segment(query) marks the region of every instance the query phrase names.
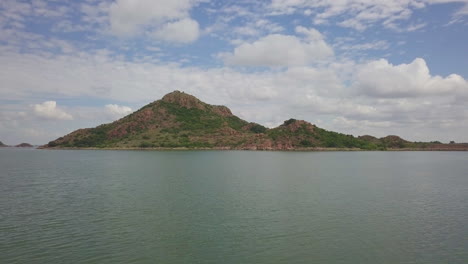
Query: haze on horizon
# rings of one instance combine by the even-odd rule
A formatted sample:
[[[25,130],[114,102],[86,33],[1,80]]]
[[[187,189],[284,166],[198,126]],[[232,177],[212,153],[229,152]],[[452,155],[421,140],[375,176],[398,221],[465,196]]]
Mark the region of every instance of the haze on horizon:
[[[289,118],[303,119],[326,129],[354,135],[370,134],[378,137],[395,134],[409,140],[420,141],[468,142],[468,0],[418,0],[378,1],[362,0],[328,1],[310,0],[288,1],[131,0],[103,1],[1,0],[0,9],[0,141],[12,145],[24,142],[43,144],[79,128],[91,127],[118,119],[174,90],[184,91],[210,104],[226,104],[238,117],[272,127]]]

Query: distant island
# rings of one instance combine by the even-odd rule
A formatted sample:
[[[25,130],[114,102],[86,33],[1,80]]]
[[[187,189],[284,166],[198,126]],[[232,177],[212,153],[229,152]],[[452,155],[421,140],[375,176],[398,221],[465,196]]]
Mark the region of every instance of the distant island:
[[[456,144],[445,144],[438,142],[411,142],[394,135],[378,138],[368,135],[356,137],[323,129],[303,120],[289,119],[276,128],[267,128],[259,124],[246,121],[232,114],[228,107],[206,104],[193,96],[179,91],[175,91],[166,95],[161,99],[147,105],[137,111],[114,122],[93,128],[80,129],[48,143],[40,148],[56,149],[67,148],[134,149],[204,149],[249,150],[468,150],[468,143]]]
[[[0,141],[0,147],[10,147],[25,148],[30,148],[34,147],[34,146],[28,143],[21,143],[17,145],[13,146],[11,146],[7,145]]]
[[[14,146],[16,147],[25,148],[29,148],[34,147],[34,146],[28,143],[21,143],[17,145]]]

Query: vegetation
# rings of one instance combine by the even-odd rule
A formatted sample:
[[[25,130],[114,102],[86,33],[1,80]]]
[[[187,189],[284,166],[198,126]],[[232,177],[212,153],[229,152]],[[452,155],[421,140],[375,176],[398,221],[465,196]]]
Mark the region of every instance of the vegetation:
[[[437,141],[429,142],[410,142],[395,136],[388,136],[380,139],[368,135],[359,137],[326,130],[315,126],[305,121],[293,119],[286,120],[283,124],[275,128],[269,129],[259,124],[247,122],[232,114],[228,108],[221,106],[215,106],[204,103],[192,96],[176,91],[165,96],[161,99],[145,106],[139,110],[119,120],[93,128],[78,130],[48,143],[45,147],[56,148],[187,148],[274,149],[311,149],[322,148],[345,149],[380,150],[393,149],[424,149],[441,143]]]
[[[250,128],[249,130],[253,132],[258,134],[259,133],[265,133],[267,130],[267,128],[261,125],[257,124],[253,124]]]

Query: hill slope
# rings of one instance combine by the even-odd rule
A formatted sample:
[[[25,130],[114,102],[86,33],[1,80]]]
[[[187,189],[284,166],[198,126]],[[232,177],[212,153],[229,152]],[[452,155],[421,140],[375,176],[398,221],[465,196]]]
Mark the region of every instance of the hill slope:
[[[380,139],[370,136],[357,137],[325,130],[305,121],[292,119],[286,121],[278,127],[269,129],[261,125],[243,120],[232,114],[227,107],[206,104],[193,96],[179,91],[175,91],[166,95],[162,99],[149,104],[129,115],[109,124],[104,124],[94,128],[80,129],[48,143],[44,148],[190,148],[283,150],[304,149],[320,149],[325,148],[338,149],[345,148],[359,149],[416,148],[429,147],[428,143],[414,143],[406,141],[396,136],[390,136]]]

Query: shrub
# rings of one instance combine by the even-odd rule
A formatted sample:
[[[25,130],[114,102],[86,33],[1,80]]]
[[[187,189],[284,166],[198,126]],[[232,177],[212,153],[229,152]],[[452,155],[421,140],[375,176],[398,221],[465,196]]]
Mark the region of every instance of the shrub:
[[[313,143],[312,143],[308,140],[302,140],[300,143],[301,146],[306,147],[312,147],[314,146]]]
[[[267,129],[267,128],[263,126],[258,124],[254,124],[250,129],[250,131],[254,132],[255,133],[265,133]]]
[[[140,143],[138,147],[143,148],[149,148],[154,147],[154,144],[152,144],[148,142],[143,142],[141,143]]]

